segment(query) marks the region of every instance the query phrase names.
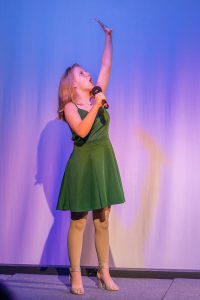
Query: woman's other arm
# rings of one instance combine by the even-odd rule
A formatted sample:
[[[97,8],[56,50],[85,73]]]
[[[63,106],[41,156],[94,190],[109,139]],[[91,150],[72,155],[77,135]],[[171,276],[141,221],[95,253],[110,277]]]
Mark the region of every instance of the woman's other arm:
[[[105,93],[108,84],[112,62],[112,29],[109,28],[104,25],[101,21],[97,20],[97,21],[105,32],[105,43],[102,56],[100,71],[98,77],[96,85],[100,86],[102,88],[102,92]]]

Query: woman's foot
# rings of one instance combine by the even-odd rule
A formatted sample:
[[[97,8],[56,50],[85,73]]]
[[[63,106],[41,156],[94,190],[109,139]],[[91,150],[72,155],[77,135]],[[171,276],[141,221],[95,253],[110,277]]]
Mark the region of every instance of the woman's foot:
[[[75,269],[69,268],[70,282],[71,286],[70,291],[72,294],[81,295],[85,294],[84,293],[83,282],[82,284],[81,270],[79,269]]]
[[[98,286],[99,288],[103,288],[110,291],[118,291],[119,289],[119,287],[112,279],[109,272],[109,268],[104,266],[100,266],[97,272]]]

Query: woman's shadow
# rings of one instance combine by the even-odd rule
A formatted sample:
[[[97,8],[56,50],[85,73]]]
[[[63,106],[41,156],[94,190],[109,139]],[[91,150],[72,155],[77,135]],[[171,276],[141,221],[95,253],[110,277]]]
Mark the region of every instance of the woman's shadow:
[[[35,178],[36,180],[35,184],[39,184],[42,185],[45,197],[50,211],[53,217],[53,222],[44,246],[40,261],[40,265],[58,265],[69,264],[67,249],[67,234],[70,221],[69,212],[55,210],[58,198],[60,186],[65,169],[66,163],[72,151],[73,145],[71,140],[70,142],[71,134],[69,129],[65,122],[56,119],[48,122],[47,124],[41,133],[37,149],[37,170]]]

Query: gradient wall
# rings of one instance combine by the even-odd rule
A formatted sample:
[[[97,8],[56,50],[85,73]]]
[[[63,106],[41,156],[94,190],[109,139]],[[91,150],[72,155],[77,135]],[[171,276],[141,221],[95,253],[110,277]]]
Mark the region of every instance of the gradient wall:
[[[200,245],[200,182],[200,38],[200,1],[129,0],[119,1],[66,1],[62,0],[54,1],[4,1],[0,1],[0,102],[0,202],[0,263],[15,264],[41,264],[64,265],[68,264],[67,247],[67,232],[69,224],[69,213],[55,210],[60,185],[66,162],[72,150],[71,136],[66,123],[56,120],[57,94],[59,79],[65,68],[75,62],[80,64],[97,79],[104,39],[104,34],[93,18],[97,17],[113,28],[114,56],[110,82],[107,92],[111,115],[110,136],[115,150],[121,173],[126,199],[126,204],[113,206],[110,221],[110,265],[118,267],[200,269],[199,249]],[[97,260],[94,248],[94,229],[89,215],[81,261],[82,265],[95,265]]]

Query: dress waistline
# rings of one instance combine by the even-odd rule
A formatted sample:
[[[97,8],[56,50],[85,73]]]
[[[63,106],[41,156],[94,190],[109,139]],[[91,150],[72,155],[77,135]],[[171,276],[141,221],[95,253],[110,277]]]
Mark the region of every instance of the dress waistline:
[[[93,145],[105,143],[110,142],[110,141],[109,137],[104,138],[106,137],[98,139],[93,140],[89,140],[80,145],[76,145],[74,142],[74,147],[78,148],[83,147],[89,145]]]

